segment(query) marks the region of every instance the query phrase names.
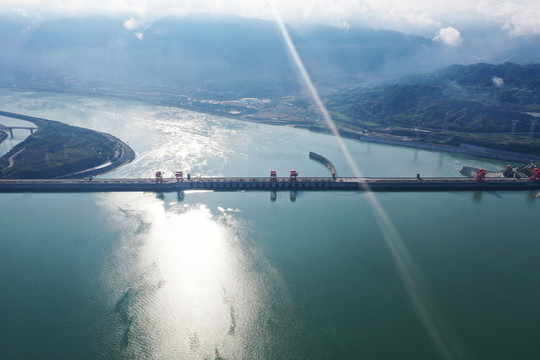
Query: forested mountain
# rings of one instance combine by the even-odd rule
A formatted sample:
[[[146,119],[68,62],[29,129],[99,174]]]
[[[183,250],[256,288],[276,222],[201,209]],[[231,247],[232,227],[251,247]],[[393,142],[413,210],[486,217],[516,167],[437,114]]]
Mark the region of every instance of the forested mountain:
[[[371,123],[380,126],[396,126],[417,127],[474,132],[510,132],[512,128],[512,120],[519,120],[514,131],[529,131],[533,118],[526,112],[540,112],[540,64],[520,65],[511,62],[499,65],[479,64],[466,66],[454,65],[431,73],[406,77],[394,83],[372,88],[359,88],[328,98],[329,106],[344,122],[355,123]]]

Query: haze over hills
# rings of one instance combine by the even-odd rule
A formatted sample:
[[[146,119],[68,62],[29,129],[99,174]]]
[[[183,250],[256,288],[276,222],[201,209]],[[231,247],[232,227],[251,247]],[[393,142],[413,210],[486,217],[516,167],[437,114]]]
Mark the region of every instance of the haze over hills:
[[[110,95],[268,123],[301,126],[317,130],[325,128],[318,113],[304,93],[302,84],[278,25],[273,21],[224,15],[193,14],[183,17],[165,17],[143,25],[132,17],[109,16],[71,17],[33,23],[22,17],[2,16],[0,26],[5,35],[0,40],[0,86],[12,89],[27,89]],[[382,131],[384,127],[420,127],[448,131],[483,132],[511,132],[513,120],[519,120],[514,131],[529,132],[532,117],[524,112],[540,112],[539,77],[540,47],[534,45],[540,41],[540,35],[511,35],[492,26],[466,27],[452,39],[430,38],[393,31],[305,24],[300,26],[287,26],[294,44],[317,88],[333,112],[339,127],[355,134],[363,129]],[[439,142],[454,144],[466,140],[446,135]],[[500,145],[500,139],[482,139],[483,144]],[[516,146],[517,139],[511,139],[505,148]],[[536,151],[532,143],[523,150]],[[478,143],[479,139],[466,139]]]
[[[200,98],[223,99],[236,99],[240,97],[278,97],[288,95],[302,89],[282,38],[275,23],[271,21],[225,16],[199,14],[179,18],[175,17],[159,19],[145,27],[133,26],[124,18],[101,16],[82,18],[66,18],[34,24],[23,18],[5,17],[0,19],[2,34],[0,45],[4,50],[0,55],[0,86],[13,87],[59,90],[105,88],[117,90],[136,90],[183,94]],[[355,28],[340,28],[318,25],[289,28],[291,36],[315,83],[322,89],[344,89],[375,84],[409,74],[424,72],[456,63],[515,61],[519,63],[540,61],[540,49],[530,45],[537,40],[538,35],[491,40],[479,51],[472,30],[470,38],[459,47],[450,46],[429,38],[390,31]]]
[[[514,130],[524,132],[529,131],[532,117],[525,112],[540,112],[540,64],[518,65],[511,62],[499,65],[479,64],[466,66],[454,65],[431,73],[406,77],[392,84],[366,89],[355,89],[329,98],[329,107],[337,113],[345,115],[346,122],[355,123],[366,121],[382,126],[400,126],[433,128],[447,130],[477,132],[510,132],[512,128],[511,120],[519,120]]]

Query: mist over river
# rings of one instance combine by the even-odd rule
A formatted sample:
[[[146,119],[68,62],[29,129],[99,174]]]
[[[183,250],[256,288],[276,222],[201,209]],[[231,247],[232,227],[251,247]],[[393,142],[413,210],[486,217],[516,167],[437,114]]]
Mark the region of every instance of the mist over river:
[[[181,196],[175,193],[0,194],[0,358],[5,359],[525,359],[540,359],[540,238],[538,230],[540,203],[531,192],[374,193],[392,227],[384,226],[366,192],[278,192],[274,202],[269,192],[224,192],[194,191]],[[130,144],[138,156],[133,162],[101,177],[151,177],[160,169],[169,178],[179,169],[194,176],[268,176],[271,168],[284,177],[293,168],[303,176],[330,176],[327,168],[307,157],[311,150],[333,161],[340,176],[353,175],[334,137],[293,128],[256,124],[173,108],[102,98],[46,93],[0,91],[0,110],[50,119],[109,133]],[[502,170],[506,163],[457,155],[344,140],[363,176],[458,176],[463,165]],[[388,232],[395,228],[399,242],[388,241]]]

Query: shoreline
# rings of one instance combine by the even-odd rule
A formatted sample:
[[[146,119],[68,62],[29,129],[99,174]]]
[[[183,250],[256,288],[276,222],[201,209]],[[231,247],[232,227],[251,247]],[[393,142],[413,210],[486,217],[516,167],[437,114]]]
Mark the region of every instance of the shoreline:
[[[102,135],[117,146],[120,150],[120,154],[117,160],[105,166],[106,162],[100,165],[87,169],[82,170],[75,173],[66,174],[55,177],[61,179],[81,179],[86,177],[104,174],[112,171],[132,161],[136,158],[136,154],[128,145],[118,138],[110,134],[89,129],[85,129]],[[38,130],[45,128],[48,124],[49,121],[54,121],[48,119],[29,116],[21,114],[2,111],[0,109],[0,115],[5,117],[23,120],[31,122],[37,126]],[[7,138],[7,134],[0,132],[0,143]],[[22,150],[10,158],[10,159],[19,154]],[[4,139],[2,139],[2,134],[6,135]],[[14,165],[11,163],[9,167]]]
[[[520,153],[479,146],[463,143],[458,146],[444,145],[406,140],[400,139],[391,135],[378,136],[374,134],[368,135],[350,130],[338,128],[339,135],[345,138],[360,141],[427,150],[465,155],[496,160],[512,162],[522,164],[529,164],[533,162],[540,162],[540,156],[532,154]],[[331,134],[330,130],[315,123],[305,122],[290,121],[283,119],[267,119],[251,115],[241,114],[237,115],[216,110],[200,108],[184,104],[173,104],[167,101],[167,97],[150,99],[144,98],[144,94],[128,93],[118,93],[111,91],[105,93],[80,91],[70,92],[63,92],[52,90],[20,89],[11,89],[3,87],[3,89],[10,91],[40,91],[52,93],[58,93],[85,96],[103,97],[108,98],[112,97],[118,99],[126,101],[132,101],[154,105],[170,107],[247,122],[261,124],[276,126],[288,126],[313,132]],[[22,116],[20,119],[26,120],[33,117]],[[115,141],[119,141],[125,146],[130,149],[126,144],[115,138]],[[0,111],[0,115],[5,112]],[[111,169],[106,172],[114,170]]]
[[[428,150],[465,155],[496,160],[506,161],[518,163],[526,165],[540,160],[540,156],[536,155],[506,151],[463,143],[458,146],[443,145],[395,139],[384,137],[370,136],[353,133],[348,136],[340,131],[340,132],[344,137],[361,141],[383,144]]]
[[[440,152],[452,153],[490,159],[513,162],[521,164],[529,164],[535,161],[540,162],[540,156],[532,154],[520,153],[495,149],[467,144],[460,144],[460,146],[442,145],[438,144],[413,141],[408,141],[395,138],[391,138],[391,135],[378,136],[373,134],[367,136],[359,132],[338,128],[339,135],[348,139],[361,141],[429,150]],[[304,122],[275,118],[271,118],[267,119],[250,114],[234,114],[185,104],[181,105],[170,104],[166,97],[162,99],[145,99],[143,94],[136,94],[130,93],[116,94],[112,92],[107,94],[92,93],[91,96],[106,97],[114,97],[123,100],[140,102],[154,105],[165,106],[211,115],[252,123],[276,126],[287,126],[311,131],[311,132],[331,134],[330,130],[312,122]],[[84,92],[80,95],[84,96]]]
[[[117,161],[115,161],[108,165],[103,167],[95,167],[70,174],[59,176],[58,179],[81,179],[87,177],[100,175],[105,174],[112,171],[117,169],[133,161],[136,157],[135,152],[125,143],[119,139],[110,134],[99,132],[97,132],[105,136],[116,144],[119,145],[122,153]],[[99,166],[107,164],[105,163]]]

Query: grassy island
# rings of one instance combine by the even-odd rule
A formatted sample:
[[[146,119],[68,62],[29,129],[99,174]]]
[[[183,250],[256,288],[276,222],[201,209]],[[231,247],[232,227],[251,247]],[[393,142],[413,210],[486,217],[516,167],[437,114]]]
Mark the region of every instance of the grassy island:
[[[118,139],[108,134],[103,133],[50,120],[40,119],[35,122],[40,129],[17,145],[9,152],[0,158],[0,178],[39,179],[44,178],[80,178],[106,172],[133,160],[135,155],[129,147]]]

